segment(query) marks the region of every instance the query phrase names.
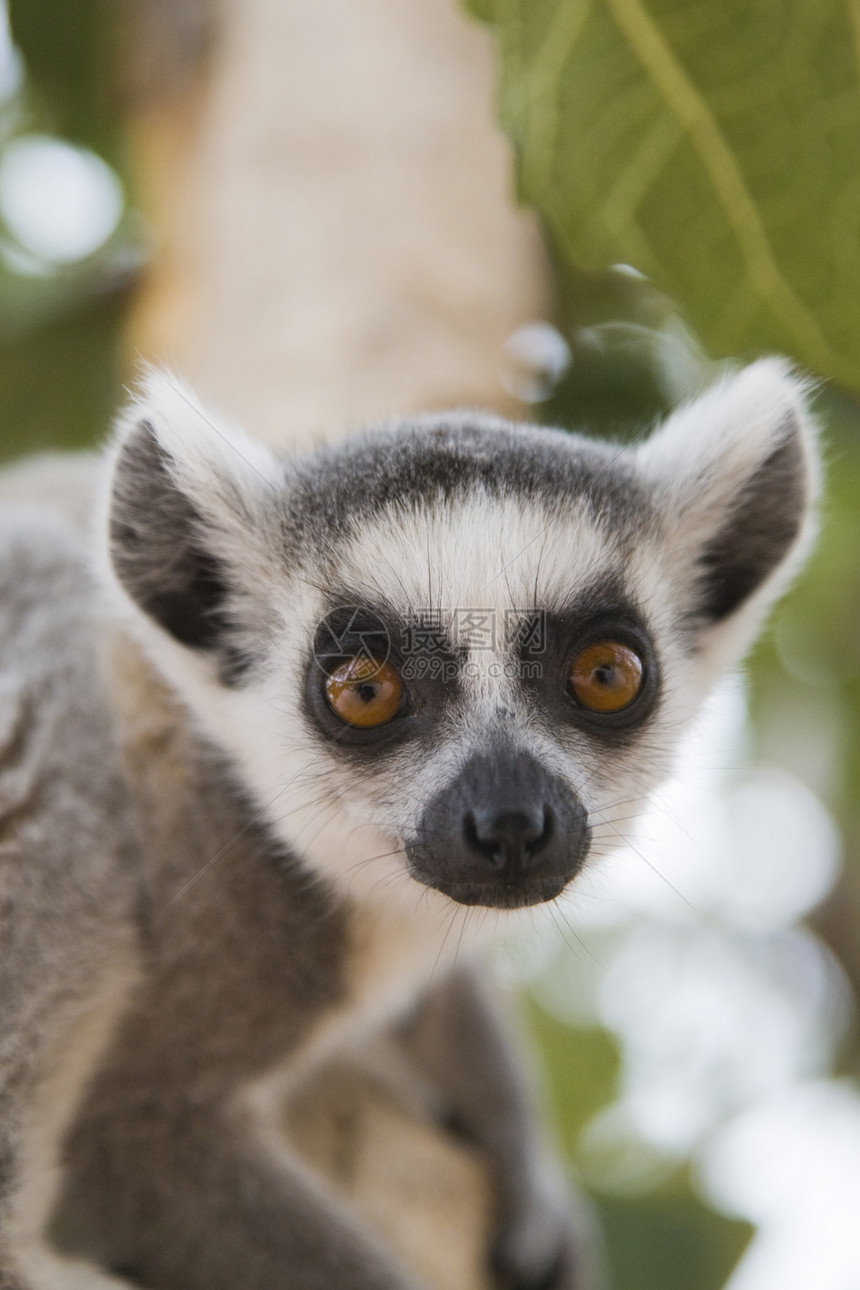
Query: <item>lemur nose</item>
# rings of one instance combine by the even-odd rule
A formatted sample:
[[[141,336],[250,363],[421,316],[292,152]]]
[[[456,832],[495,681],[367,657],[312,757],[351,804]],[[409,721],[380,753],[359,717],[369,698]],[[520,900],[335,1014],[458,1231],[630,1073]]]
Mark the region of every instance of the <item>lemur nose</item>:
[[[511,909],[529,906],[554,900],[582,867],[590,845],[590,831],[584,806],[568,786],[546,770],[538,760],[522,750],[504,747],[474,754],[426,805],[417,836],[407,841],[407,855],[413,877],[462,904]]]
[[[537,853],[543,849],[552,838],[554,829],[553,814],[548,805],[524,810],[498,811],[486,810],[470,811],[465,818],[464,827],[465,837],[469,847],[487,857],[496,869],[512,875],[525,871]]]

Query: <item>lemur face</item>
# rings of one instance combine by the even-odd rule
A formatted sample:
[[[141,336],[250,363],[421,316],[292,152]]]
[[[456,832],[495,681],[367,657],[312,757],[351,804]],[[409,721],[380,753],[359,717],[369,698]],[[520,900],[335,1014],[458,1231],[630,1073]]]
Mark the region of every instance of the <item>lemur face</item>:
[[[577,876],[596,840],[611,841],[617,816],[630,817],[668,770],[680,735],[723,669],[738,659],[808,543],[817,470],[801,384],[778,362],[769,359],[726,379],[679,412],[641,446],[623,449],[565,433],[462,413],[407,421],[288,462],[213,422],[167,376],[153,377],[118,437],[109,505],[111,562],[138,634],[210,737],[229,753],[274,829],[311,868],[365,898],[414,899],[429,888],[460,904],[513,909],[552,900]]]
[[[608,828],[602,813],[647,791],[654,778],[642,775],[642,745],[651,741],[663,697],[661,654],[677,647],[664,637],[662,616],[645,605],[634,542],[655,524],[647,498],[626,469],[609,478],[610,452],[582,452],[566,436],[492,425],[432,424],[395,433],[383,458],[379,439],[356,447],[318,487],[338,493],[333,509],[344,514],[350,494],[360,499],[360,512],[315,578],[328,589],[309,655],[302,715],[316,750],[357,812],[370,804],[384,831],[401,841],[409,875],[460,903],[509,908],[542,902],[558,896],[586,860],[593,831]],[[374,508],[374,484],[389,492],[388,471],[416,484]]]

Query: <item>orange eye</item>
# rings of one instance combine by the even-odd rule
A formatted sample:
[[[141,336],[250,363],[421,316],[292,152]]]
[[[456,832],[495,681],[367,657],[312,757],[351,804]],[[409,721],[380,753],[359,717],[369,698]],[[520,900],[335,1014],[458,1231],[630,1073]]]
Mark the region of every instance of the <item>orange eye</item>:
[[[372,728],[380,726],[393,719],[400,707],[403,694],[403,684],[396,670],[387,663],[380,663],[366,656],[358,656],[340,665],[327,679],[325,685],[325,696],[331,710],[345,723],[360,728]]]
[[[644,671],[642,661],[633,648],[612,640],[598,642],[587,646],[576,655],[571,668],[569,684],[572,694],[581,706],[595,713],[615,713],[629,706],[641,691]]]

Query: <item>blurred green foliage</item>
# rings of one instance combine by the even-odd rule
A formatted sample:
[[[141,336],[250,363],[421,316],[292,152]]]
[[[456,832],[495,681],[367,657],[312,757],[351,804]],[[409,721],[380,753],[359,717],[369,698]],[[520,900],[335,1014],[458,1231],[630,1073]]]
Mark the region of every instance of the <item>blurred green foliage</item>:
[[[857,167],[860,114],[857,20],[844,0],[798,0],[757,6],[738,0],[683,5],[664,0],[472,0],[473,10],[495,27],[501,61],[499,116],[514,147],[519,196],[540,212],[567,275],[581,275],[593,293],[593,277],[615,263],[632,265],[680,303],[685,317],[715,358],[773,351],[791,353],[806,366],[854,391],[860,387],[860,334],[856,304],[860,290],[860,178]]]
[[[127,222],[105,247],[78,264],[27,267],[26,257],[19,257],[11,234],[0,227],[3,246],[12,253],[0,255],[0,453],[7,457],[58,446],[79,447],[95,442],[104,434],[120,396],[120,326],[127,308],[129,291],[140,257]],[[113,89],[110,29],[103,0],[10,0],[10,16],[15,40],[24,57],[26,76],[20,92],[0,110],[0,147],[18,135],[39,132],[90,148],[122,173],[123,137]]]
[[[604,1238],[612,1286],[617,1290],[719,1290],[742,1253],[752,1230],[746,1224],[727,1221],[712,1214],[691,1194],[686,1174],[681,1172],[657,1191],[648,1195],[601,1196],[595,1201]],[[558,1137],[571,1159],[576,1159],[580,1134],[592,1117],[612,1099],[620,1071],[620,1055],[609,1033],[596,1028],[574,1028],[553,1017],[533,1000],[530,1009],[530,1028],[542,1051]]]
[[[746,1245],[752,1229],[741,1223],[727,1221],[712,1214],[681,1188],[663,1190],[650,1196],[630,1198],[603,1198],[598,1208],[605,1239],[612,1287],[622,1290],[721,1290]]]
[[[29,76],[29,94],[39,105],[34,109],[54,134],[91,148],[113,164],[117,163],[123,146],[122,119],[116,111],[112,24],[108,21],[109,9],[103,0],[7,0],[15,42],[24,54]]]

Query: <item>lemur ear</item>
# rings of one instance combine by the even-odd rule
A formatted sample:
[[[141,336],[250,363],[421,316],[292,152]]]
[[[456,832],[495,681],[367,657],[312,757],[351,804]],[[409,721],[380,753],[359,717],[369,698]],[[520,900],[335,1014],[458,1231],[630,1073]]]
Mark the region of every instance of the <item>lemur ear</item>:
[[[686,581],[690,599],[690,616],[701,623],[714,625],[727,621],[745,606],[757,607],[759,615],[779,593],[809,547],[814,529],[813,505],[819,491],[820,469],[816,435],[807,407],[808,383],[794,375],[785,361],[767,358],[721,380],[702,396],[674,413],[654,436],[637,451],[639,464],[657,493],[658,508],[665,518],[664,540],[668,559]]]
[[[268,519],[282,479],[280,463],[264,447],[215,422],[200,407],[193,395],[166,372],[149,373],[138,397],[123,414],[118,425],[108,503],[109,545],[112,570],[127,595],[145,614],[179,642],[199,651],[221,651],[226,659],[231,600]]]

